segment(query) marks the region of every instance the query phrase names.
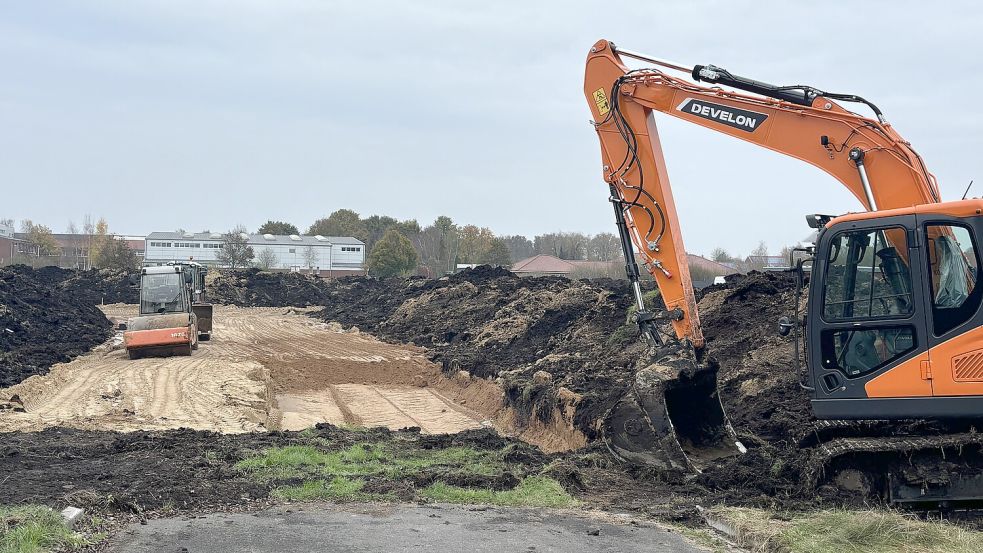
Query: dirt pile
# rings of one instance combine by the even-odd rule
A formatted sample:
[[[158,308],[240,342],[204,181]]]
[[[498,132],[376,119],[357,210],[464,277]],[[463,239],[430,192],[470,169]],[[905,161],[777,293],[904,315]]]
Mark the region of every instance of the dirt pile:
[[[699,303],[708,352],[719,364],[718,383],[722,404],[741,440],[749,449],[749,453],[708,468],[699,481],[731,499],[746,500],[760,493],[763,501],[766,496],[789,497],[800,493],[801,469],[809,452],[799,447],[799,440],[809,432],[815,422],[807,394],[798,384],[806,377],[797,372],[792,341],[777,334],[779,317],[790,314],[795,302],[795,278],[787,273],[753,273],[747,276],[731,278],[726,285],[713,287],[705,291]],[[801,301],[805,301],[807,293],[803,292]]]
[[[640,343],[635,325],[625,323],[632,300],[629,288],[622,281],[573,281],[556,277],[518,278],[505,271],[481,268],[436,281],[419,279],[391,280],[343,279],[329,283],[329,300],[316,317],[358,327],[385,339],[422,345],[449,371],[464,370],[478,377],[501,377],[509,401],[518,409],[530,405],[534,415],[546,416],[563,388],[579,397],[573,421],[589,438],[598,439],[595,423],[624,391],[631,374],[657,355]],[[719,364],[719,386],[725,409],[750,453],[707,470],[699,480],[715,497],[748,499],[764,494],[795,495],[799,481],[797,470],[802,457],[797,441],[813,427],[808,398],[798,385],[801,375],[796,373],[791,340],[777,335],[777,320],[794,306],[795,280],[790,274],[754,273],[705,290],[699,303],[709,356]],[[678,476],[660,475],[672,481]]]
[[[81,276],[56,268],[34,270],[24,266],[0,268],[0,388],[11,386],[33,375],[47,373],[52,364],[68,361],[107,339],[111,335],[110,322],[95,306],[92,300],[99,287],[87,289],[86,282],[94,277],[95,273],[83,272]]]
[[[302,307],[323,305],[326,295],[326,284],[319,278],[298,273],[278,273],[262,272],[257,268],[235,271],[231,271],[220,275],[212,282],[208,291],[210,302],[247,307]]]
[[[790,315],[795,303],[795,281],[792,275],[784,273],[755,273],[749,276],[733,279],[726,285],[706,291],[699,303],[700,312],[709,354],[719,362],[718,385],[726,412],[735,426],[743,429],[768,442],[781,443],[798,440],[803,430],[813,421],[807,394],[798,384],[806,377],[796,371],[792,340],[778,335],[778,319],[784,315]]]
[[[129,276],[136,272],[107,269],[93,269],[82,271],[49,266],[35,269],[22,265],[15,265],[5,269],[31,277],[39,283],[60,290],[78,302],[90,305],[125,303],[133,304],[139,302],[139,287],[129,284]]]
[[[480,267],[437,280],[416,278],[380,280],[348,277],[329,282],[325,306],[315,317],[359,328],[383,339],[423,346],[448,373],[463,370],[478,378],[500,378],[510,403],[527,416],[550,419],[558,394],[573,392],[578,404],[576,412],[581,430],[590,435],[597,433],[592,423],[614,403],[646,348],[636,340],[637,328],[625,322],[632,299],[628,285],[620,280],[574,281],[559,277],[520,278],[503,269]]]

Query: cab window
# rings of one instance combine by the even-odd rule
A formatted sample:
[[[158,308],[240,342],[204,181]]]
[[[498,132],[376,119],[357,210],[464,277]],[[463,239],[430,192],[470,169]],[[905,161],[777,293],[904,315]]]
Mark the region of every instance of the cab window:
[[[906,231],[898,226],[883,229],[843,232],[833,238],[827,258],[826,282],[824,288],[824,300],[823,317],[828,321],[847,321],[857,319],[901,318],[913,314],[912,284],[908,261]]]
[[[940,336],[969,320],[978,310],[983,293],[976,285],[979,274],[977,251],[969,228],[960,225],[940,224],[928,224],[925,228],[927,237],[929,273],[930,277],[934,335]]]
[[[838,370],[848,377],[861,376],[872,372],[890,363],[916,348],[913,326],[886,326],[875,328],[847,329],[827,330],[822,333],[821,344],[823,359],[822,363],[824,368]]]

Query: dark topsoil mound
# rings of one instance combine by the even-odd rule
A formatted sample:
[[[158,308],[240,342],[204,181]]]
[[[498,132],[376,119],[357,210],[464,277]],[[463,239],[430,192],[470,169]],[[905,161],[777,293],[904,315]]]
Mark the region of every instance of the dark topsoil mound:
[[[327,296],[327,288],[324,281],[315,277],[298,273],[278,273],[262,272],[258,269],[246,269],[222,274],[211,283],[208,293],[210,302],[250,307],[304,307],[323,304]]]
[[[95,305],[105,298],[107,302],[132,301],[125,286],[127,279],[125,274],[94,271],[77,272],[51,267],[35,270],[25,266],[13,266],[0,269],[0,387],[11,386],[33,375],[47,373],[51,365],[69,361],[107,339],[111,335],[110,322]]]
[[[626,324],[627,312],[633,301],[627,282],[614,280],[574,281],[560,277],[519,278],[506,270],[484,266],[437,280],[418,278],[384,280],[348,277],[329,282],[325,308],[314,316],[362,329],[384,339],[427,347],[433,359],[449,371],[464,370],[478,377],[501,377],[507,393],[522,414],[535,410],[540,417],[547,418],[553,413],[551,399],[557,386],[563,386],[585,396],[577,412],[583,430],[592,436],[595,431],[593,422],[616,401],[628,377],[645,352],[634,325]],[[531,377],[537,370],[551,373],[555,386],[533,385]]]
[[[647,349],[639,340],[637,329],[625,320],[633,299],[625,282],[612,280],[574,281],[559,277],[519,278],[504,270],[483,267],[435,281],[415,278],[384,280],[346,278],[328,283],[329,300],[316,316],[354,326],[388,340],[426,346],[435,360],[452,370],[464,369],[477,376],[501,377],[513,405],[542,417],[551,414],[558,385],[583,395],[574,423],[591,438],[597,438],[596,422],[621,395],[635,370],[648,364],[658,352]],[[753,273],[703,291],[700,304],[708,355],[720,365],[718,376],[723,405],[750,453],[707,470],[694,484],[706,487],[703,492],[722,499],[775,501],[776,497],[800,496],[798,468],[803,454],[797,441],[809,432],[813,420],[806,394],[799,388],[791,340],[777,336],[777,320],[793,308],[795,284],[792,275],[777,273]],[[553,376],[553,385],[534,385],[531,375],[543,369]],[[679,492],[679,475],[658,475]]]

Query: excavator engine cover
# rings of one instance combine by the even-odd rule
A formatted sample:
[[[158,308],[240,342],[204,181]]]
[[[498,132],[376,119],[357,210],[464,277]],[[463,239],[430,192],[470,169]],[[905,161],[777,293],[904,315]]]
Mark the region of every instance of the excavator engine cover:
[[[609,412],[604,421],[604,440],[610,451],[621,459],[638,464],[653,466],[662,470],[702,471],[712,460],[740,454],[746,451],[738,439],[721,405],[716,386],[716,366],[699,364],[690,355],[670,355],[637,372],[626,394]]]

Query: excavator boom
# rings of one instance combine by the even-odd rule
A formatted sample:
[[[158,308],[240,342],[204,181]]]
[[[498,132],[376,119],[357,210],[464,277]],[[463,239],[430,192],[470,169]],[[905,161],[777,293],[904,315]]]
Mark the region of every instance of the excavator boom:
[[[906,207],[940,202],[937,185],[917,153],[884,119],[875,105],[876,120],[847,111],[833,99],[841,98],[874,106],[857,96],[823,93],[809,86],[779,87],[732,75],[718,67],[698,65],[690,68],[632,52],[618,51],[612,43],[602,39],[592,47],[587,59],[584,88],[601,145],[603,177],[624,209],[625,224],[642,262],[656,280],[669,313],[676,313],[672,324],[678,339],[688,339],[697,349],[704,344],[678,218],[653,112],[660,112],[795,158],[820,168],[842,183],[868,211]],[[757,95],[698,85],[656,69],[629,70],[621,56],[635,58],[678,71],[688,71],[694,79],[742,88]],[[728,168],[716,168],[715,175]]]

